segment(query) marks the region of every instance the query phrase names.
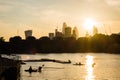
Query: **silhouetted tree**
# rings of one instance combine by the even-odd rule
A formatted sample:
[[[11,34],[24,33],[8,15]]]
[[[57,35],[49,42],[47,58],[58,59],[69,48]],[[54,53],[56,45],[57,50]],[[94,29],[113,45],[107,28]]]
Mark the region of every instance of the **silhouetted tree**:
[[[10,44],[9,42],[10,50],[10,52],[15,54],[16,53],[22,53],[23,51],[23,47],[24,49],[23,45],[24,45],[21,37],[19,36],[13,36],[15,37],[11,37],[9,40]]]
[[[22,38],[19,36],[13,36],[15,37],[11,37],[9,40],[9,42],[16,43],[18,43],[22,41]]]
[[[5,41],[4,37],[0,37],[0,42],[5,42]]]
[[[38,52],[46,53],[44,52],[48,53],[51,52],[51,46],[50,48],[51,41],[49,37],[45,36],[44,36],[40,38],[39,39],[37,44],[37,48]]]
[[[80,52],[87,52],[89,49],[89,42],[90,38],[84,37],[80,37],[79,39],[78,37],[77,44],[77,50]]]
[[[109,36],[111,37],[110,38],[114,44],[115,43],[120,44],[120,34],[113,34]]]
[[[50,41],[50,38],[46,36],[44,36],[38,39],[41,41],[46,41],[46,42]]]
[[[30,36],[25,39],[28,41],[35,41],[37,39],[33,36]]]
[[[25,46],[25,52],[28,53],[36,53],[36,38],[33,36],[29,36],[29,38],[28,36],[24,42]]]
[[[91,40],[91,43],[92,51],[97,52],[104,52],[108,45],[109,40],[108,42],[108,36],[107,36],[103,34],[97,34],[93,36]]]
[[[66,45],[63,46],[66,52],[75,52],[76,50],[76,38],[72,37],[67,37],[69,38],[65,38],[64,44]]]
[[[45,36],[41,37],[42,38],[37,39],[33,36],[29,37],[25,40],[21,40],[23,39],[19,36],[15,36],[10,38],[9,41],[10,42],[5,42],[3,37],[0,38],[0,53],[18,53],[16,54],[21,53],[37,53],[35,52],[44,53],[62,53],[67,52],[65,53],[82,52],[99,52],[116,53],[120,53],[120,34],[114,34],[107,36],[109,35],[99,34],[95,34],[94,36],[88,37],[81,37],[76,40],[74,37],[62,38],[64,37],[54,37],[51,41],[49,37]]]

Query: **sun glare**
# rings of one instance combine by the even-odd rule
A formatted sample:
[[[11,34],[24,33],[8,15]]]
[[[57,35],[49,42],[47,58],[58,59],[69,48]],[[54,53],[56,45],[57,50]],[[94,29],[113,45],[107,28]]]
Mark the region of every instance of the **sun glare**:
[[[93,66],[92,66],[94,62],[94,57],[89,55],[88,55],[86,57],[86,67],[87,71],[86,80],[94,80],[93,70]]]
[[[93,20],[94,19],[88,18],[84,20],[83,27],[87,30],[92,30],[94,25],[97,23]]]

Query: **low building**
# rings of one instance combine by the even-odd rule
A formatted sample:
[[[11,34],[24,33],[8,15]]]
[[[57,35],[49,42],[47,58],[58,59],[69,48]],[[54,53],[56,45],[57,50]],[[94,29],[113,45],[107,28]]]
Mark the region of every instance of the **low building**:
[[[55,33],[55,37],[63,37],[63,33],[58,31],[56,28]]]
[[[54,33],[49,33],[49,38],[52,40],[54,37]]]

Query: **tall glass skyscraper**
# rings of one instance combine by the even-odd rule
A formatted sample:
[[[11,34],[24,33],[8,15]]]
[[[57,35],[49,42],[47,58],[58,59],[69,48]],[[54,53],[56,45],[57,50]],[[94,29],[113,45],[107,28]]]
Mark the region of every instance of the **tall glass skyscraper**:
[[[65,35],[65,29],[67,26],[67,25],[64,21],[63,25],[62,30],[63,35]]]
[[[32,36],[32,30],[26,30],[25,33],[25,38],[30,37],[28,36]]]

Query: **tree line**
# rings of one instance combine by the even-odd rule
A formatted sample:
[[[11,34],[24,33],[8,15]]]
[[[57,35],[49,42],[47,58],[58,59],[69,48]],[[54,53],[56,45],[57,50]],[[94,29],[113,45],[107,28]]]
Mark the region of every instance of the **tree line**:
[[[90,52],[103,53],[120,53],[120,34],[114,34],[108,35],[100,34],[96,34],[96,35],[89,37],[80,37],[77,39],[76,39],[73,37],[65,38],[59,37],[55,37],[51,40],[49,37],[45,36],[41,37],[42,38],[37,39],[33,36],[31,36],[25,39],[25,40],[23,39],[19,36],[15,36],[10,38],[9,41],[10,42],[5,42],[5,41],[3,37],[0,37],[0,53],[3,54],[22,54],[26,53],[30,54],[39,53],[69,53],[86,52]]]

